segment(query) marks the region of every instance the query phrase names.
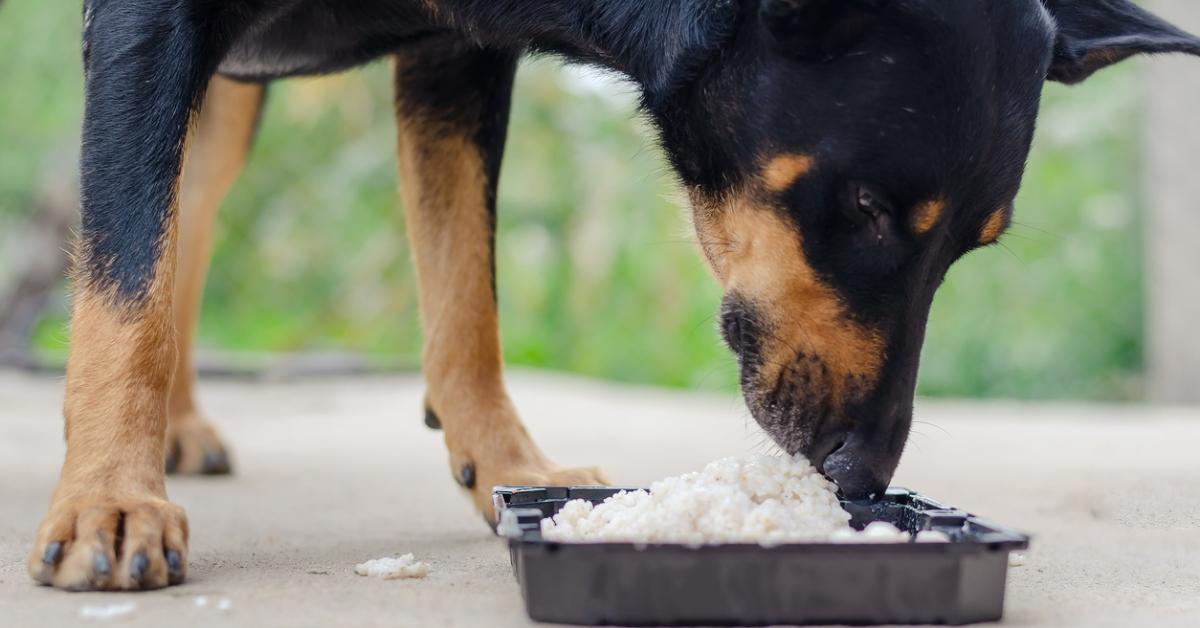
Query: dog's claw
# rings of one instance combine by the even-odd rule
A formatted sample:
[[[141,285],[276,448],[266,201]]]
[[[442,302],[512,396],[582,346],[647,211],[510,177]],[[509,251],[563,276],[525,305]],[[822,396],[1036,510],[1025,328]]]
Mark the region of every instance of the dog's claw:
[[[111,564],[107,556],[103,553],[96,553],[93,558],[92,565],[93,571],[96,575],[103,576],[108,576],[111,572]]]
[[[146,555],[142,553],[137,553],[130,562],[130,575],[132,580],[140,585],[142,584],[149,566],[149,560]]]
[[[220,475],[229,474],[231,470],[229,459],[225,452],[221,451],[209,451],[204,454],[202,466],[202,474],[207,475]]]
[[[474,488],[476,481],[476,473],[474,464],[471,462],[465,462],[461,467],[455,479],[462,486],[469,489]]]
[[[442,430],[442,425],[440,419],[434,411],[430,408],[426,406],[424,416],[424,422],[427,427],[434,430]]]
[[[46,547],[43,553],[42,560],[43,564],[50,566],[56,565],[62,557],[63,553],[63,542],[53,542]]]
[[[174,550],[168,550],[166,554],[166,558],[168,569],[168,573],[169,583],[173,585],[178,584],[183,581],[182,560],[180,554]]]
[[[182,455],[180,444],[176,441],[174,441],[170,444],[165,461],[165,472],[168,474],[172,474],[177,473],[179,461]]]

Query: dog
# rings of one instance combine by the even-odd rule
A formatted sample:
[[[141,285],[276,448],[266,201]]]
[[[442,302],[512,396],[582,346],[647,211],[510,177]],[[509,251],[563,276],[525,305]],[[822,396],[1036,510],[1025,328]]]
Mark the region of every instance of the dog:
[[[489,518],[492,485],[595,484],[605,481],[598,469],[557,467],[530,439],[504,389],[492,259],[497,185],[516,66],[523,53],[547,53],[611,69],[634,81],[690,203],[700,250],[724,292],[719,329],[738,361],[743,395],[755,419],[786,452],[804,454],[851,498],[866,498],[886,488],[907,440],[920,350],[932,297],[951,263],[972,250],[996,242],[1010,222],[1046,80],[1075,83],[1134,54],[1176,52],[1200,55],[1200,41],[1124,0],[228,0],[84,0],[85,107],[82,142],[82,226],[74,263],[75,292],[64,412],[67,449],[60,479],[26,565],[35,581],[69,590],[137,590],[175,585],[186,579],[188,530],[185,512],[166,498],[163,463],[180,473],[227,473],[230,464],[216,433],[195,409],[190,344],[209,254],[214,213],[247,157],[268,80],[347,69],[386,55],[394,57],[399,166],[419,288],[428,425],[443,428],[452,475]]]

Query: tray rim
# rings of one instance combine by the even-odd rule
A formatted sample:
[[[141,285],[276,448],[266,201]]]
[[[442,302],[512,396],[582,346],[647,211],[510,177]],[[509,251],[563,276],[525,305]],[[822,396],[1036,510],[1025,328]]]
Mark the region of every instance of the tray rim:
[[[968,539],[928,543],[906,542],[894,543],[805,541],[770,545],[750,542],[699,544],[651,542],[647,543],[608,541],[583,541],[575,542],[549,541],[541,538],[539,529],[528,527],[522,528],[520,534],[512,536],[502,534],[498,527],[496,533],[507,539],[510,548],[537,548],[549,551],[559,551],[563,548],[585,548],[603,550],[632,549],[640,553],[655,553],[679,551],[713,553],[758,551],[797,553],[890,554],[903,553],[940,555],[951,554],[972,554],[986,552],[1014,552],[1028,549],[1032,540],[1031,535],[1010,527],[999,525],[961,509],[946,505],[940,501],[903,487],[890,487],[885,494],[885,499],[905,498],[929,507],[925,510],[949,517],[962,517],[964,522],[986,530],[987,539]],[[521,510],[537,512],[541,521],[541,512],[536,508],[510,504],[503,498],[506,493],[510,495],[518,491],[545,490],[569,491],[576,489],[619,492],[646,489],[634,487],[592,486],[525,486],[504,485],[493,487],[493,498],[498,520],[502,520],[505,511],[516,513]]]

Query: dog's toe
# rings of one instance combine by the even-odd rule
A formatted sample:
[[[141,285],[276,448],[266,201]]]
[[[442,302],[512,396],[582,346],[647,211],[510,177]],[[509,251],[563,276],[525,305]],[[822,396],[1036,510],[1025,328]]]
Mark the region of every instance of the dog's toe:
[[[230,455],[216,431],[206,419],[197,415],[191,414],[172,418],[168,424],[167,439],[167,455],[165,461],[166,473],[185,475],[224,475],[232,473],[232,463]]]
[[[201,474],[208,475],[222,475],[231,473],[231,465],[227,453],[222,449],[217,451],[207,451],[204,453]]]
[[[556,467],[543,460],[538,460],[518,465],[505,465],[501,468],[493,469],[469,462],[460,464],[460,472],[455,476],[458,483],[470,491],[477,508],[493,531],[497,523],[492,499],[492,490],[497,485],[516,486],[602,486],[610,484],[604,473],[595,467],[567,468]],[[470,484],[464,483],[462,470],[470,469]]]

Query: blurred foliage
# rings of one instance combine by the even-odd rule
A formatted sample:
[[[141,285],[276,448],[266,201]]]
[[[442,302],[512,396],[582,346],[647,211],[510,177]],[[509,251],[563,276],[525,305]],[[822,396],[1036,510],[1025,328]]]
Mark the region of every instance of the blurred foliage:
[[[721,389],[736,387],[735,364],[717,338],[714,319],[720,293],[700,263],[672,182],[647,125],[636,117],[630,86],[599,80],[587,70],[562,70],[554,60],[526,63],[520,74],[500,198],[498,277],[506,358],[510,364],[561,369],[618,380]],[[1143,352],[1136,79],[1130,68],[1121,68],[1073,90],[1052,85],[1013,230],[1000,245],[975,253],[953,269],[934,306],[923,363],[921,393],[933,395],[1113,399],[1139,396]],[[351,74],[273,84],[267,113],[247,171],[223,209],[198,341],[203,345],[241,351],[287,351],[338,348],[380,356],[420,354],[414,283],[396,185],[388,64],[381,62]],[[40,155],[76,144],[81,102],[77,3],[11,0],[0,11],[0,74],[6,81],[0,101],[0,229],[28,213],[43,165]],[[62,350],[66,302],[41,324],[38,343],[45,349]],[[63,185],[73,184],[74,173],[63,173]]]

